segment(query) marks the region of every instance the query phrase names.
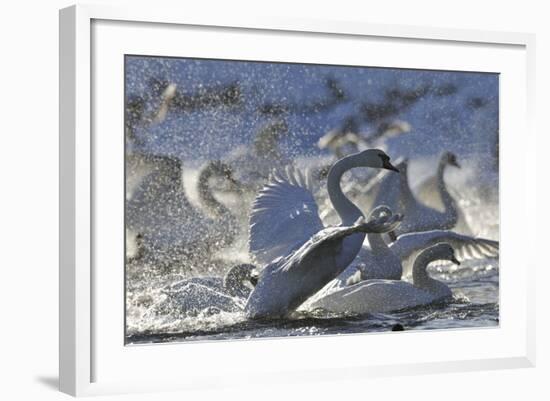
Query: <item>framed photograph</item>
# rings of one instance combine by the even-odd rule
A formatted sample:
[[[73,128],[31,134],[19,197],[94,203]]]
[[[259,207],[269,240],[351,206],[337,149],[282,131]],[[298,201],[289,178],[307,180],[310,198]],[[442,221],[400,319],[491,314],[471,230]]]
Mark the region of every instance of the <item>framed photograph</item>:
[[[194,15],[139,8],[118,9],[102,6],[74,6],[60,11],[60,389],[73,395],[279,385],[284,382],[534,366],[534,256],[526,231],[533,232],[536,212],[528,201],[535,193],[535,178],[528,172],[534,158],[529,146],[517,147],[518,134],[528,146],[536,140],[531,128],[534,79],[534,36],[526,34],[442,29],[349,22],[283,19],[239,15]]]

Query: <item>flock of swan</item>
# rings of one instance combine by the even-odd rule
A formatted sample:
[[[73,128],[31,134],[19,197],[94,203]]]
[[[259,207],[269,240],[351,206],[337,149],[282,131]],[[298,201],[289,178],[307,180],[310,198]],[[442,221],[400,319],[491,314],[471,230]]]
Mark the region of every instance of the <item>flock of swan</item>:
[[[365,314],[394,311],[441,302],[453,296],[447,284],[430,277],[427,267],[431,262],[444,261],[459,264],[462,260],[499,257],[499,242],[453,231],[460,217],[459,206],[444,184],[443,175],[446,166],[460,167],[455,155],[449,152],[442,154],[434,180],[443,206],[442,210],[429,206],[414,195],[409,186],[406,159],[394,165],[382,149],[366,149],[340,158],[329,167],[326,179],[326,202],[317,203],[319,181],[311,173],[290,163],[259,179],[264,185],[243,185],[235,176],[236,167],[229,162],[212,161],[199,171],[197,190],[199,200],[208,212],[197,210],[187,198],[182,181],[181,164],[168,157],[141,157],[127,160],[134,170],[144,169],[149,172],[140,183],[127,183],[127,235],[133,235],[136,245],[129,261],[148,257],[155,264],[175,264],[183,254],[194,264],[200,263],[193,255],[209,263],[216,261],[216,252],[234,244],[239,231],[238,219],[215,195],[212,179],[217,179],[218,188],[244,199],[246,191],[253,192],[254,199],[250,208],[240,206],[248,220],[247,238],[249,262],[228,264],[225,277],[185,277],[163,288],[164,301],[181,311],[211,310],[244,313],[247,319],[278,319],[292,317],[296,311],[320,309],[340,314]],[[353,186],[354,176],[347,182],[342,177],[351,169],[376,169],[380,174],[370,174],[368,180]],[[327,208],[337,216],[339,223],[325,226]],[[372,210],[366,217],[362,210]]]
[[[265,265],[260,274],[257,283],[248,298],[245,307],[246,316],[253,319],[267,319],[287,317],[304,304],[333,312],[362,314],[394,311],[440,301],[452,295],[450,289],[443,283],[430,278],[426,271],[428,263],[438,260],[446,260],[460,264],[454,251],[472,257],[496,257],[498,253],[498,242],[466,236],[447,230],[450,225],[445,219],[446,215],[408,198],[402,172],[391,164],[389,156],[381,150],[369,149],[340,159],[330,169],[327,180],[328,197],[342,224],[324,228],[307,178],[297,171],[287,167],[286,174],[274,174],[267,185],[260,191],[253,205],[250,220],[249,248],[256,261]],[[383,199],[395,205],[396,214],[384,203],[373,210],[366,222],[362,211],[341,191],[341,178],[346,171],[360,167],[366,167],[389,170],[398,176],[398,199]],[[413,283],[402,281],[404,263],[410,265],[410,260],[414,260],[412,268]],[[385,233],[392,233],[393,242],[386,244]],[[408,212],[414,219],[405,217]],[[399,230],[406,221],[405,229]],[[455,160],[447,154],[446,159]]]

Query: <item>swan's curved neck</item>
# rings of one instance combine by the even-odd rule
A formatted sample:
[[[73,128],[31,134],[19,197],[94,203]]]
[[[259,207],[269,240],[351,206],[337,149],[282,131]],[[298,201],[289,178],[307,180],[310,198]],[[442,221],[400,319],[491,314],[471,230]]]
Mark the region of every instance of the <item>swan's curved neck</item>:
[[[433,248],[423,251],[416,259],[413,266],[413,281],[414,285],[432,294],[436,298],[443,298],[452,296],[452,292],[448,286],[444,283],[430,277],[426,270],[429,263],[436,260],[449,259],[443,255],[436,249]]]
[[[456,202],[449,192],[447,188],[446,184],[444,180],[444,174],[447,163],[442,160],[439,164],[437,172],[437,184],[438,188],[444,207],[444,212],[450,214],[457,215],[457,207]]]
[[[213,164],[209,164],[206,168],[203,169],[199,176],[198,183],[198,194],[202,204],[205,205],[208,210],[218,217],[226,217],[231,216],[229,209],[215,198],[210,187],[209,182],[210,178],[216,174],[216,168]]]
[[[360,209],[343,194],[340,183],[342,177],[345,172],[355,167],[360,167],[355,161],[354,155],[339,160],[333,165],[328,174],[327,183],[328,194],[332,204],[344,225],[352,225],[357,219],[363,215]]]
[[[438,259],[436,254],[432,251],[428,250],[419,254],[416,259],[413,265],[413,282],[415,286],[428,290],[433,289],[437,281],[431,278],[428,274],[426,269],[429,263],[433,261]]]

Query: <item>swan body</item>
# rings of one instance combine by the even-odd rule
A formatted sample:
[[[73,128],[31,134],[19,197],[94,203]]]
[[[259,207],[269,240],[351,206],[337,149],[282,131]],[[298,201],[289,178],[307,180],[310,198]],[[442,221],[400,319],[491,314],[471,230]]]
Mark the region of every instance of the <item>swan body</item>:
[[[420,306],[442,301],[453,296],[452,292],[447,285],[429,277],[426,268],[429,263],[436,260],[448,260],[459,265],[459,261],[455,258],[453,249],[449,244],[441,243],[424,250],[417,258],[414,264],[413,277],[413,283],[397,280],[382,280],[378,279],[362,281],[334,292],[318,300],[309,306],[314,309],[321,308],[334,313],[358,314],[391,312]]]
[[[257,281],[257,274],[255,266],[248,264],[242,264],[232,267],[224,277],[197,277],[181,280],[167,287],[163,292],[167,297],[167,302],[183,313],[198,312],[211,308],[221,311],[236,312],[243,309],[246,298]]]
[[[319,218],[317,205],[311,192],[310,178],[305,177],[298,171],[288,168],[285,176],[276,173],[256,198],[251,215],[249,249],[257,261],[266,265],[261,274],[257,285],[248,299],[245,311],[249,318],[269,318],[285,316],[293,311],[308,298],[343,271],[354,259],[360,250],[367,232],[386,232],[397,226],[399,220],[398,216],[385,217],[365,223],[362,212],[341,192],[340,181],[343,174],[354,167],[366,167],[394,169],[385,153],[376,149],[370,149],[344,158],[335,163],[329,171],[327,182],[329,197],[341,220],[340,226],[325,228]]]

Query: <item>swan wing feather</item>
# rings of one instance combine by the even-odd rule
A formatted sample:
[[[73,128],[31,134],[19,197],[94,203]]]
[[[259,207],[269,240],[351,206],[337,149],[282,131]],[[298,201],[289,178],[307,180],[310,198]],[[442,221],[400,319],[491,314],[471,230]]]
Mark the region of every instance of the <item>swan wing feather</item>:
[[[257,262],[266,264],[279,257],[286,255],[309,240],[312,236],[324,228],[319,216],[317,204],[312,194],[310,174],[304,175],[293,166],[289,166],[283,171],[277,170],[272,173],[266,186],[260,190],[253,203],[249,224],[249,249]]]
[[[328,227],[316,233],[293,254],[289,256],[288,261],[292,260],[292,263],[285,263],[281,265],[281,271],[287,271],[298,268],[317,268],[316,263],[308,263],[304,261],[310,257],[316,257],[315,251],[327,252],[327,256],[337,254],[342,244],[341,240],[345,237],[358,232],[383,233],[396,229],[400,224],[402,216],[396,213],[395,215],[385,216],[365,222],[364,218],[360,218],[353,226],[346,226]]]
[[[459,234],[455,232],[446,230],[433,230],[431,231],[411,233],[402,235],[391,245],[391,250],[403,260],[408,258],[421,251],[427,247],[439,243],[444,242],[448,243],[454,248],[457,259],[461,261],[465,260],[485,258],[496,258],[499,254],[499,241]]]

